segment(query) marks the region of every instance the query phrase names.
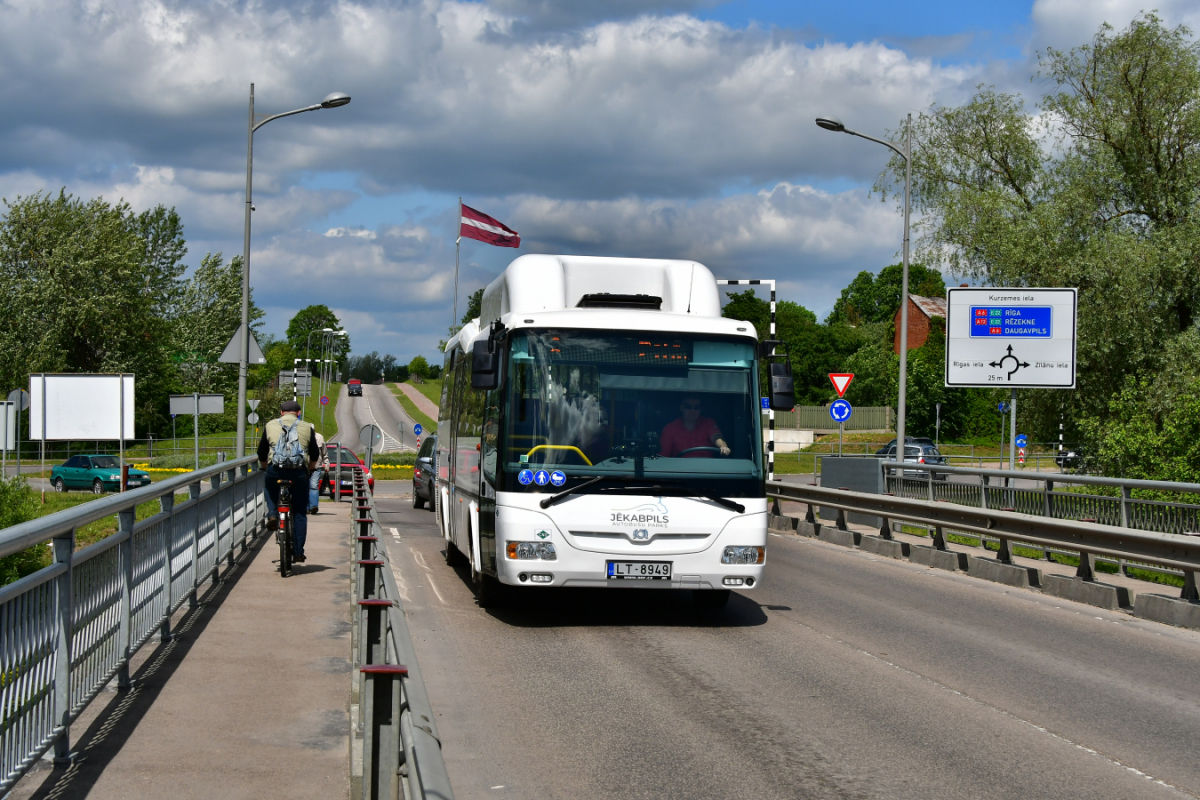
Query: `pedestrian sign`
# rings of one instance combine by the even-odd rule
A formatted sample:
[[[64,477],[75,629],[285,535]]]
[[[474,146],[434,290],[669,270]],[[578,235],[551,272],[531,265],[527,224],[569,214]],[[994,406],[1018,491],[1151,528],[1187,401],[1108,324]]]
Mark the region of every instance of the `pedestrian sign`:
[[[828,375],[837,393],[839,398],[842,398],[847,389],[854,377],[854,373],[830,373]]]
[[[843,399],[838,399],[831,404],[829,408],[829,412],[832,419],[840,424],[848,420],[853,413],[853,409],[850,403]]]

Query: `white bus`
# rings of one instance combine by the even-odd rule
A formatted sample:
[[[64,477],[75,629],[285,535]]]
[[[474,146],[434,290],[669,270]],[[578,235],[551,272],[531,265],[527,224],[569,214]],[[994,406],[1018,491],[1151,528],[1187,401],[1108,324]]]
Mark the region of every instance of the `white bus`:
[[[758,342],[753,325],[722,317],[717,283],[709,270],[698,262],[528,254],[517,259],[484,291],[481,316],[467,324],[446,346],[438,436],[436,511],[450,564],[468,560],[481,605],[495,604],[506,587],[654,587],[691,589],[699,607],[722,607],[732,588],[753,589],[761,580],[765,559],[767,512],[760,393],[778,410],[795,405],[787,357],[773,355],[774,342]],[[759,362],[769,360],[772,392],[759,392]]]

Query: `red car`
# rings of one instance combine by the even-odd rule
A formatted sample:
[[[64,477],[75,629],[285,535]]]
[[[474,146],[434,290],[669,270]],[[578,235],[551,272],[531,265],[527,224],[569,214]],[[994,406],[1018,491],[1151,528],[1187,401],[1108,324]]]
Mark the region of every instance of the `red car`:
[[[349,449],[334,443],[326,445],[329,463],[329,469],[323,478],[320,490],[322,494],[328,493],[331,498],[335,497],[332,485],[335,478],[339,456],[341,461],[341,481],[340,492],[341,496],[351,495],[353,491],[354,470],[366,470],[365,465],[359,457]],[[370,471],[366,471],[366,477],[369,489],[373,495],[374,479]]]

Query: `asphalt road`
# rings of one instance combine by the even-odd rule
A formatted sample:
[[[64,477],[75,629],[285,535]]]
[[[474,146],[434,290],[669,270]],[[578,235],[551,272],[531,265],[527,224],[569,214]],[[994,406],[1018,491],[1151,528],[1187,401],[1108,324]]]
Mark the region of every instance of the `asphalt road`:
[[[379,425],[387,436],[405,446],[410,451],[416,449],[416,437],[414,433],[414,420],[406,413],[393,394],[384,386],[364,385],[362,397],[349,397],[343,385],[336,412],[339,433],[332,440],[339,440],[357,453],[365,453],[365,448],[359,440],[358,434],[362,427],[374,423]]]
[[[1200,769],[1195,742],[1200,726],[1200,634],[797,537],[772,536],[762,589],[734,597],[722,612],[696,612],[686,591],[532,590],[510,608],[489,612],[476,607],[467,572],[447,567],[430,512],[412,509],[408,496],[379,497],[387,549],[397,574],[457,798],[1163,798],[1200,796]]]

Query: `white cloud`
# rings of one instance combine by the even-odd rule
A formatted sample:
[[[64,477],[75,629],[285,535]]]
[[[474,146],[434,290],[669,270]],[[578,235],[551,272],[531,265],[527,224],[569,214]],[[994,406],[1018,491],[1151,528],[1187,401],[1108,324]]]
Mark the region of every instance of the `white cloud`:
[[[836,114],[859,129],[881,135],[908,111],[965,97],[988,66],[944,66],[878,42],[805,44],[762,29],[737,30],[682,14],[627,16],[642,9],[692,9],[708,0],[663,0],[653,7],[629,0],[592,3],[327,0],[295,6],[273,0],[9,0],[0,32],[0,103],[14,112],[0,117],[0,195],[46,190],[126,200],[139,209],[163,203],[180,210],[196,263],[207,248],[240,254],[244,199],[247,89],[254,80],[259,114],[302,107],[337,89],[354,96],[350,106],[275,121],[255,134],[253,273],[257,300],[275,316],[317,301],[345,310],[359,345],[402,356],[430,351],[449,322],[454,258],[450,214],[400,206],[368,221],[356,218],[356,200],[367,194],[378,209],[401,192],[486,198],[536,249],[697,258],[731,276],[779,276],[801,302],[821,311],[853,272],[890,262],[899,242],[899,218],[862,191],[830,193],[811,188],[825,180],[869,182],[887,160],[881,148],[815,128],[817,114]],[[464,259],[462,282],[476,287],[501,265],[508,252]],[[351,189],[314,188],[330,173],[354,176]]]
[[[1035,0],[1031,16],[1036,30],[1034,43],[1040,47],[1051,46],[1057,49],[1069,49],[1089,42],[1103,23],[1107,23],[1117,30],[1125,29],[1137,14],[1153,10],[1170,27],[1183,23],[1196,32],[1200,29],[1200,6],[1193,0],[1085,0]]]

